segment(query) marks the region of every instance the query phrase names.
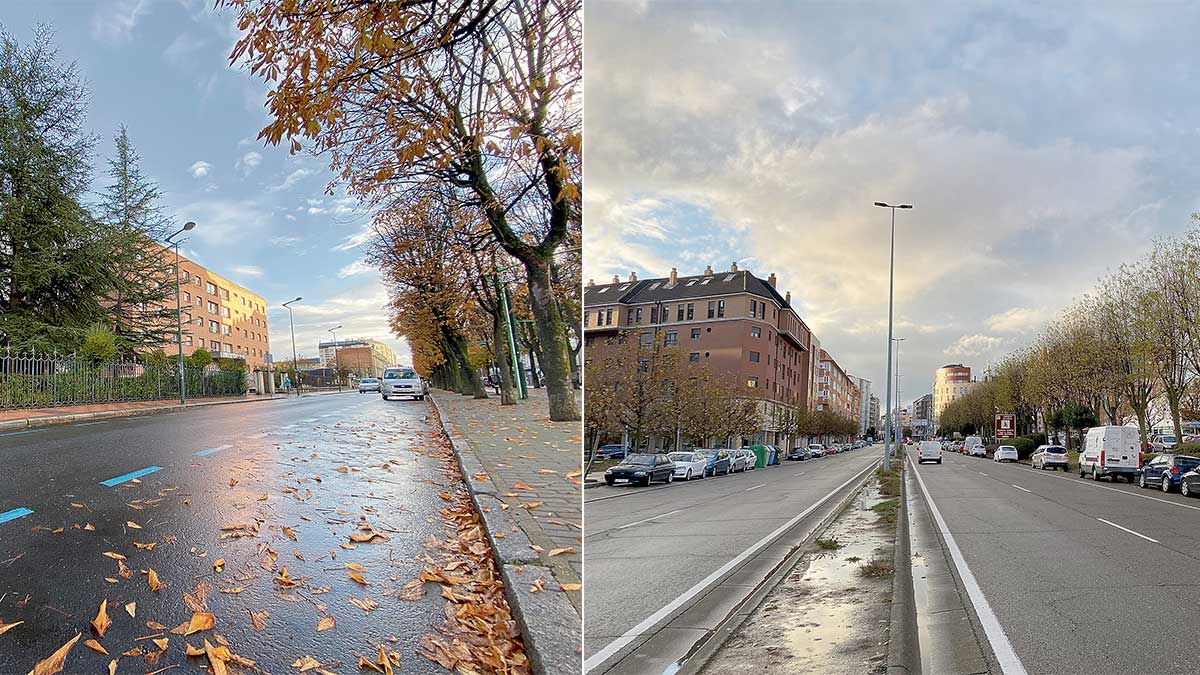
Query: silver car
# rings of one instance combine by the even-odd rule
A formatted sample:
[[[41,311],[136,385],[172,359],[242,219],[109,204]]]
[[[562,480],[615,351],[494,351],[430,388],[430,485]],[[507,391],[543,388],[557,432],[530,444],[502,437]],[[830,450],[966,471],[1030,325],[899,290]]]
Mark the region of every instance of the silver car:
[[[383,375],[380,392],[383,399],[387,401],[390,397],[409,396],[418,400],[423,400],[428,392],[428,385],[425,381],[412,367],[387,368]]]
[[[380,392],[381,383],[379,378],[369,377],[365,377],[359,380],[359,390],[360,394],[368,392]]]

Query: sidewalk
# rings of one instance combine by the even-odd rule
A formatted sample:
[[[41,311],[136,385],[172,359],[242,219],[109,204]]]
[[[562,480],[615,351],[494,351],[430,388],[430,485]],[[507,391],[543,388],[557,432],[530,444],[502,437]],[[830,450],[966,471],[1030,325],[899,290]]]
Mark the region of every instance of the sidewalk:
[[[0,430],[16,429],[82,421],[141,415],[205,406],[285,399],[284,395],[268,396],[247,395],[232,397],[218,397],[197,399],[182,405],[169,399],[152,401],[118,402],[58,407],[6,409],[0,410]]]
[[[581,654],[580,642],[563,637],[580,635],[582,594],[579,589],[582,582],[583,546],[582,535],[581,422],[549,422],[545,389],[530,389],[528,399],[513,406],[501,407],[498,397],[478,400],[441,389],[431,391],[433,402],[458,457],[463,476],[482,515],[532,660],[545,673],[578,672]]]

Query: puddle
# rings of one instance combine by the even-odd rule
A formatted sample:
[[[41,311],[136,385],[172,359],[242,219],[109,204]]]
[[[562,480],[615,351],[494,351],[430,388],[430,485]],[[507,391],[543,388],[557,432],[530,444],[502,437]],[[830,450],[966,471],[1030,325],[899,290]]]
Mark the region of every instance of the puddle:
[[[835,539],[841,546],[832,551],[818,548],[802,557],[789,574],[711,660],[703,672],[712,675],[746,669],[769,674],[882,672],[884,668],[893,577],[863,577],[859,567],[878,557],[892,561],[893,536],[890,528],[879,525],[879,516],[869,508],[884,501],[873,481],[822,535],[822,539]]]

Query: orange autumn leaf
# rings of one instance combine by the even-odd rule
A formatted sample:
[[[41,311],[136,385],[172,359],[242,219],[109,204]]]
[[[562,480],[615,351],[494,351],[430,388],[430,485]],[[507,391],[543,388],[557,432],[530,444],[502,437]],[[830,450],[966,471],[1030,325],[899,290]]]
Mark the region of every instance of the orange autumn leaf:
[[[316,631],[319,632],[331,629],[336,627],[336,618],[330,614],[320,619],[316,627]]]
[[[1,618],[0,620],[0,634],[4,633],[11,629],[24,623],[24,621],[19,621],[9,624],[5,624]]]
[[[363,573],[367,572],[366,568],[359,564],[355,563],[345,563],[345,567],[351,570]]]
[[[130,602],[125,605],[124,608],[131,618],[135,618],[136,612],[136,602]]]
[[[118,661],[117,659],[112,659],[108,666],[108,671],[109,675],[115,675],[117,669]]]
[[[539,507],[544,503],[541,501],[534,501],[536,502],[525,503],[519,504],[519,507],[527,510],[534,509]]]
[[[75,637],[70,640],[44,660],[38,662],[27,675],[55,675],[62,670],[66,657],[77,641],[81,638],[81,634],[77,633]]]
[[[560,590],[567,592],[574,591],[578,591],[582,589],[582,584],[578,583],[565,583],[560,585]]]
[[[349,577],[354,581],[360,584],[365,585],[370,585],[363,576],[355,572],[349,572]]]
[[[298,541],[297,535],[295,533],[290,527],[281,527],[282,532],[287,536],[293,541]]]
[[[205,612],[196,612],[193,615],[183,635],[190,635],[194,633],[213,628],[215,624],[215,615]]]
[[[140,525],[135,522],[131,521],[127,521],[126,526],[132,529],[144,529]]]
[[[108,615],[106,610],[107,606],[106,598],[101,604],[98,612],[95,618],[90,622],[98,637],[103,637],[107,629],[111,626],[112,622]]]
[[[116,560],[125,560],[126,556],[110,551],[102,553],[102,555],[109,557]]]
[[[214,561],[213,564],[214,570],[217,572],[222,572],[226,561],[222,558]]]
[[[97,640],[93,639],[88,639],[83,644],[88,647],[101,654],[108,655],[107,651]]]
[[[549,557],[554,557],[559,555],[568,554],[575,554],[576,550],[572,547],[566,547],[562,548],[552,549],[548,554]]]
[[[152,567],[148,572],[148,584],[151,591],[156,593],[163,587],[155,570]]]

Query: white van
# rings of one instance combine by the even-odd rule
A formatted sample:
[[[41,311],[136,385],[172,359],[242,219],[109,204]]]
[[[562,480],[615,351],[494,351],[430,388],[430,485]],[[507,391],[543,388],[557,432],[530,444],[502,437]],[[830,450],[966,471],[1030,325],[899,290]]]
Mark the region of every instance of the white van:
[[[1139,433],[1138,428],[1123,426],[1102,426],[1089,429],[1085,438],[1084,448],[1079,455],[1079,469],[1081,478],[1089,475],[1095,480],[1108,475],[1112,481],[1117,476],[1123,476],[1128,482],[1133,482],[1140,468]]]
[[[964,439],[962,447],[964,454],[972,455],[972,449],[976,446],[984,446],[981,436],[969,436]],[[986,456],[986,451],[980,455],[981,456]]]
[[[918,455],[917,460],[918,464],[928,461],[932,461],[941,465],[942,448],[940,443],[936,441],[922,441],[918,447]]]

